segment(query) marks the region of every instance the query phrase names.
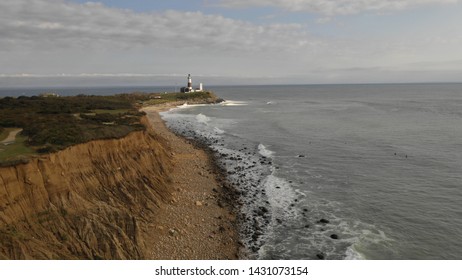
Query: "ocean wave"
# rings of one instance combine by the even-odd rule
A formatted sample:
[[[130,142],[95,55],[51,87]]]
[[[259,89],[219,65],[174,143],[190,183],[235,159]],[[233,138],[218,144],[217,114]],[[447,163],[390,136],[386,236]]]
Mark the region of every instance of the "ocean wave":
[[[218,134],[224,134],[225,132],[225,131],[217,127],[214,127],[214,132],[216,132]]]
[[[182,105],[176,107],[176,108],[181,109],[190,107],[192,105],[188,105],[187,101],[186,103],[185,103]]]
[[[364,258],[360,253],[355,251],[354,244],[347,248],[345,255],[346,254],[345,258],[343,259],[348,260],[364,260]]]
[[[207,124],[209,123],[210,119],[210,118],[205,115],[201,113],[197,115],[196,116],[196,120],[198,123]]]
[[[259,154],[265,157],[272,157],[274,154],[274,152],[268,149],[267,148],[267,147],[260,143],[258,146],[258,148]]]
[[[187,138],[194,138],[205,143],[205,144],[210,145],[219,140],[225,132],[225,131],[210,124],[213,123],[211,118],[203,114],[194,115],[190,114],[184,114],[179,111],[171,111],[167,112],[160,112],[162,119],[166,121],[166,125],[173,131],[178,134],[182,135]]]
[[[179,109],[192,108],[197,107],[210,106],[210,104],[188,104],[187,102],[182,105],[175,107]]]
[[[221,103],[219,103],[219,105],[224,106],[243,106],[248,105],[248,103],[243,101],[237,101],[227,100]]]

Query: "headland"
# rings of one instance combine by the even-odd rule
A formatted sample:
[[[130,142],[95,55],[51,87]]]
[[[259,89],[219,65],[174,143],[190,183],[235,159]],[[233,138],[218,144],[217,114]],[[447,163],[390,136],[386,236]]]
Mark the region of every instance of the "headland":
[[[169,132],[157,111],[184,103],[184,100],[169,100],[165,103],[154,97],[144,104],[155,106],[143,109],[146,113],[140,114],[138,123],[133,117],[128,125],[135,124],[137,128],[119,137],[96,139],[81,143],[68,145],[46,153],[35,153],[17,162],[11,162],[0,168],[0,259],[233,259],[238,258],[239,244],[236,221],[230,201],[230,192],[208,153],[188,141]],[[195,98],[191,102],[214,102],[215,96],[205,99]],[[101,122],[98,111],[85,116]],[[109,127],[118,125],[118,119],[126,119],[119,114],[112,124],[102,124]],[[70,112],[78,121],[83,115]]]

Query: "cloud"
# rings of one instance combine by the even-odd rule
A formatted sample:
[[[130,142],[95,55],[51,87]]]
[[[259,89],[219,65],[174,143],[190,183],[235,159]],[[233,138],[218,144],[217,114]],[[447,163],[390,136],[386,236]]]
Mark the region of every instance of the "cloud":
[[[129,73],[91,73],[69,74],[64,73],[60,74],[37,74],[22,73],[18,74],[0,74],[0,78],[58,78],[62,77],[73,78],[98,78],[102,77],[117,78],[123,77],[126,78],[141,78],[164,77],[183,77],[185,74],[151,74]]]
[[[383,12],[409,9],[414,7],[432,4],[447,4],[460,3],[460,0],[217,0],[219,6],[230,8],[266,7],[274,7],[283,9],[294,12],[307,12],[316,13],[329,16],[338,15],[343,15],[356,14],[369,11]]]
[[[243,77],[293,77],[305,81],[321,81],[330,76],[336,79],[350,72],[359,77],[361,72],[366,76],[378,67],[403,71],[401,65],[409,65],[404,70],[421,69],[413,63],[428,62],[427,70],[440,61],[459,61],[450,65],[443,63],[436,70],[460,70],[460,47],[462,40],[458,31],[461,21],[458,14],[423,24],[427,18],[421,18],[412,25],[407,23],[390,25],[390,30],[377,23],[365,26],[334,27],[334,23],[316,30],[317,25],[312,25],[313,33],[309,32],[307,25],[279,23],[263,24],[200,12],[168,11],[145,13],[109,7],[99,3],[76,4],[67,0],[1,0],[0,5],[0,72],[0,86],[17,85],[19,81],[46,82],[50,84],[81,85],[85,81],[102,84],[156,84],[162,80],[172,84],[179,78],[174,75],[156,75],[164,73],[184,73],[179,76],[182,80],[185,73],[237,77],[242,81]],[[379,12],[413,8],[423,4],[455,3],[459,1],[439,0],[402,1],[354,0],[333,1],[323,0],[270,0],[266,1],[250,0],[208,0],[230,7],[271,6],[293,11],[315,12],[321,14],[320,20],[334,20],[335,15],[360,13],[366,11]]]
[[[277,24],[259,25],[244,21],[236,20],[217,15],[207,15],[200,12],[190,12],[168,11],[156,13],[139,13],[128,10],[110,8],[99,3],[89,2],[85,4],[77,4],[61,0],[9,0],[0,2],[0,46],[3,52],[14,49],[52,50],[69,48],[94,49],[130,49],[140,47],[151,47],[184,49],[205,48],[209,51],[240,50],[260,52],[261,51],[288,50],[307,46],[310,39],[302,26],[295,24]]]

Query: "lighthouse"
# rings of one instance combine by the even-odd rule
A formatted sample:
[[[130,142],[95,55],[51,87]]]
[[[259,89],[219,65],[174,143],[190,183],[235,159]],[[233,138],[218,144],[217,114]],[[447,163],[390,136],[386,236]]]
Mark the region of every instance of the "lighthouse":
[[[192,90],[192,81],[191,74],[188,74],[188,83],[187,88],[188,86],[188,91],[191,92]]]
[[[199,88],[194,89],[192,85],[192,81],[191,74],[188,74],[187,79],[187,87],[182,87],[181,90],[182,93],[188,93],[199,92],[203,92],[203,84],[201,83],[199,84]]]

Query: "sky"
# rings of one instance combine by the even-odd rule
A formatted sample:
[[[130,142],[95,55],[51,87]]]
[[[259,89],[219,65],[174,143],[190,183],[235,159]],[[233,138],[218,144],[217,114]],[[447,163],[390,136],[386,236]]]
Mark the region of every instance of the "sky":
[[[462,82],[462,0],[219,0],[104,0],[91,2],[83,0],[1,0],[0,5],[0,87],[43,86],[72,86],[183,85],[189,72],[197,83],[226,85],[243,84],[312,84],[442,82]]]

